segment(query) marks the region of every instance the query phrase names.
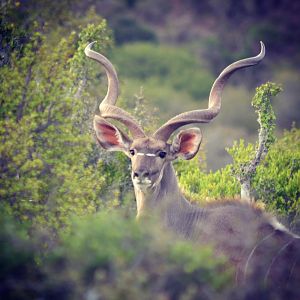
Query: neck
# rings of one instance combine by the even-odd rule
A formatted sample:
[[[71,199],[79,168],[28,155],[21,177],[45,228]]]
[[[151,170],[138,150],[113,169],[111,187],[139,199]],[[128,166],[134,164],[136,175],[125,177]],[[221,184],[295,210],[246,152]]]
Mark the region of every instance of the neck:
[[[172,218],[179,218],[179,213],[186,209],[190,206],[189,202],[183,197],[179,188],[175,172],[172,165],[169,161],[165,166],[162,172],[163,172],[162,179],[156,186],[146,190],[142,190],[135,186],[135,193],[137,204],[137,218],[148,216],[157,216],[159,213],[159,217],[166,221]]]

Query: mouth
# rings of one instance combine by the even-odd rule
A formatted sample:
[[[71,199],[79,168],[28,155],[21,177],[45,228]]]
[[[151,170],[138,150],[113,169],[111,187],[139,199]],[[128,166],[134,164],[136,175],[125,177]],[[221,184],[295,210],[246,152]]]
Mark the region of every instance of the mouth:
[[[143,189],[151,188],[152,186],[152,182],[148,179],[141,180],[137,179],[133,179],[133,184],[138,187],[138,188]]]

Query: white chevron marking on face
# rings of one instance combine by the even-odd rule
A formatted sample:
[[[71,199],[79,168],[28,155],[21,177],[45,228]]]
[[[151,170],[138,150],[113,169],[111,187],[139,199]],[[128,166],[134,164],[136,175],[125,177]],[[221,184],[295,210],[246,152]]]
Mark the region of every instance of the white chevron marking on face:
[[[157,155],[150,153],[137,153],[137,155],[141,156],[145,156],[154,157]]]

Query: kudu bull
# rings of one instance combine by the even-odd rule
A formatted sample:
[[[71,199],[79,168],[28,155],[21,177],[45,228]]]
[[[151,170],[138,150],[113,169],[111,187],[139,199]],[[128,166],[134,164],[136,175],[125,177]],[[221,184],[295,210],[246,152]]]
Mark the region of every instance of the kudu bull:
[[[94,117],[94,127],[99,144],[105,149],[111,151],[122,151],[131,159],[132,169],[132,178],[137,204],[137,219],[150,215],[157,215],[164,225],[186,238],[202,243],[212,243],[215,247],[217,253],[225,254],[236,267],[237,281],[257,275],[256,269],[260,271],[265,282],[272,281],[281,284],[285,284],[293,278],[299,279],[300,254],[299,239],[273,218],[252,205],[239,201],[218,201],[212,205],[202,208],[190,204],[181,193],[173,166],[172,161],[179,157],[187,160],[193,158],[198,152],[202,137],[201,132],[198,128],[189,128],[180,131],[170,144],[168,141],[171,135],[182,126],[195,123],[208,123],[219,114],[221,106],[221,94],[228,79],[237,70],[258,64],[265,57],[265,47],[261,41],[261,52],[256,56],[240,60],[225,68],[214,83],[211,90],[207,109],[195,110],[179,114],[168,121],[150,136],[147,136],[136,120],[125,111],[115,106],[119,92],[119,85],[116,70],[107,58],[91,49],[93,42],[85,48],[85,54],[99,63],[104,67],[108,80],[108,91],[99,108],[101,114]],[[106,120],[113,119],[125,125],[131,133],[132,139],[123,131]]]

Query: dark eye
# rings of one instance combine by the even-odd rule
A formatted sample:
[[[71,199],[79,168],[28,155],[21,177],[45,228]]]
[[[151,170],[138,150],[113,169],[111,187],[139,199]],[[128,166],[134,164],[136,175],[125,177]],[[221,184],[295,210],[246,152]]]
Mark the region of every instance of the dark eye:
[[[133,149],[132,149],[130,150],[129,151],[132,156],[136,155],[135,154],[135,150]]]
[[[163,159],[164,158],[165,158],[167,153],[163,151],[160,151],[158,155],[159,155],[159,157]]]

